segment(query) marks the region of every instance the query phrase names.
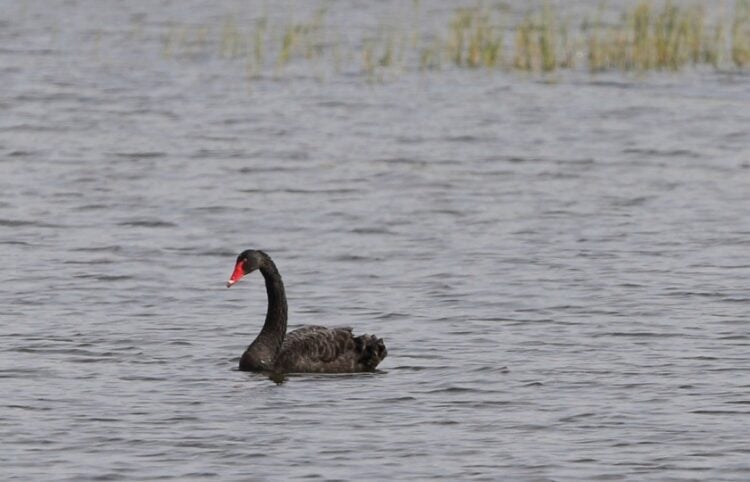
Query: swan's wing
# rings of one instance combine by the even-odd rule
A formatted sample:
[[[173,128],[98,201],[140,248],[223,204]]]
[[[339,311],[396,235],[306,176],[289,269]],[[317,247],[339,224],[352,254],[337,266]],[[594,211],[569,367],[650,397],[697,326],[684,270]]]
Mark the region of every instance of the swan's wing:
[[[314,337],[318,335],[332,334],[340,331],[344,334],[348,333],[351,337],[353,328],[345,326],[329,328],[327,327],[315,325],[306,325],[287,333],[284,340],[284,345],[288,342],[293,343],[299,340],[305,339],[309,337]]]
[[[382,340],[367,335],[355,337],[350,327],[330,328],[319,326],[306,326],[290,332],[286,336],[274,364],[276,369],[283,372],[355,372],[374,368],[381,359],[385,357],[386,352]],[[377,362],[372,358],[377,356]]]

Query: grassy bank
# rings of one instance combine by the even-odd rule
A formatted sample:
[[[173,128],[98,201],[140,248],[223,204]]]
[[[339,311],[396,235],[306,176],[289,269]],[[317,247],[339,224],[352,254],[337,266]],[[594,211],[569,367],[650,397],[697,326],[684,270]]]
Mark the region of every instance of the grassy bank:
[[[328,10],[323,6],[302,21],[272,21],[266,13],[249,24],[240,25],[234,18],[226,18],[222,25],[174,25],[164,38],[163,51],[164,58],[181,59],[216,56],[244,62],[248,80],[263,76],[284,76],[291,69],[302,69],[319,77],[347,73],[360,74],[371,80],[383,80],[407,71],[455,68],[518,71],[544,75],[563,69],[581,69],[596,72],[606,71],[641,72],[660,70],[676,71],[686,68],[704,66],[719,69],[745,69],[750,67],[750,0],[739,0],[727,5],[712,1],[680,2],[642,0],[621,11],[601,6],[575,18],[561,6],[542,1],[530,4],[521,12],[504,5],[479,3],[474,6],[455,9],[441,25],[427,27],[428,12],[418,0],[406,5],[403,14],[390,21],[383,21],[375,31],[363,29],[360,37],[352,36],[353,29],[331,22]]]

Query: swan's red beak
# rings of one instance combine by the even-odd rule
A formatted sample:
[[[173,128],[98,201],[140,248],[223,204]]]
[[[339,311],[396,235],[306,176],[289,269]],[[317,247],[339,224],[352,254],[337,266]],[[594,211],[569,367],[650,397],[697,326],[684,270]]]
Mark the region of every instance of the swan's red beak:
[[[240,280],[244,275],[244,260],[238,261],[230,278],[226,284],[227,288],[231,287],[234,284]]]

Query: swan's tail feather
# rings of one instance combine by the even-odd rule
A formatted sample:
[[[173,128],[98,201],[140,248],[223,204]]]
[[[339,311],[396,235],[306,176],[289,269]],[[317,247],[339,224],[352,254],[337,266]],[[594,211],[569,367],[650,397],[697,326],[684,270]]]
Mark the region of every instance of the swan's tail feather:
[[[374,370],[380,362],[387,356],[387,350],[383,340],[374,335],[369,335],[365,334],[354,338],[357,345],[357,349],[361,353],[359,361],[367,370]]]

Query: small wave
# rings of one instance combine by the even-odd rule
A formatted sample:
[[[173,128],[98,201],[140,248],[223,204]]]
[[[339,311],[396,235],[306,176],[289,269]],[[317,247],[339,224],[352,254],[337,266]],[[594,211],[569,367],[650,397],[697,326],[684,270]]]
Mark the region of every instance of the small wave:
[[[416,371],[423,371],[429,369],[433,367],[418,366],[402,365],[404,366],[400,366],[392,368],[392,370],[397,370]]]
[[[94,265],[111,264],[112,260],[104,258],[105,259],[97,259],[78,261],[80,260],[69,260],[63,261],[63,264],[72,265]]]
[[[423,160],[419,160],[403,157],[394,157],[390,158],[379,159],[372,162],[379,162],[391,165],[411,165],[424,166],[428,164],[428,162]]]
[[[621,198],[615,199],[611,201],[611,205],[621,207],[627,207],[640,206],[644,204],[653,198],[652,196],[637,196],[639,197],[625,198]]]
[[[517,164],[528,162],[540,162],[544,160],[537,157],[529,157],[513,156],[502,159],[506,162]]]
[[[727,296],[729,297],[724,297],[719,300],[723,302],[736,303],[747,303],[750,299],[745,297],[731,296]]]
[[[159,151],[146,151],[142,152],[117,152],[113,154],[117,157],[132,159],[148,159],[165,157],[167,153]]]
[[[694,410],[689,413],[704,415],[746,415],[750,414],[750,411],[744,411],[722,410]]]
[[[472,371],[476,373],[498,373],[505,374],[511,372],[507,366],[481,366],[483,367],[478,367]]]
[[[60,225],[34,221],[15,219],[9,219],[0,219],[0,226],[7,227],[22,227],[31,226],[49,228],[61,228],[65,226]]]
[[[434,394],[435,393],[449,393],[453,394],[464,393],[483,393],[488,394],[499,393],[495,390],[484,389],[478,388],[474,388],[459,386],[448,386],[450,387],[441,388],[425,391],[424,393]],[[470,402],[475,402],[475,399]]]
[[[124,221],[117,224],[120,226],[135,227],[146,227],[153,228],[170,227],[174,227],[178,226],[174,223],[160,220],[153,220],[145,219],[143,220]]]
[[[224,249],[212,249],[210,250],[204,250],[193,253],[199,256],[213,257],[228,258],[226,257],[234,258],[238,253],[235,251]]]
[[[4,407],[11,409],[16,409],[30,411],[41,411],[45,412],[55,410],[51,407],[42,407],[38,406],[22,405],[10,404]]]
[[[122,247],[118,245],[105,245],[107,246],[72,248],[71,251],[78,252],[118,252],[122,251]]]
[[[372,261],[377,261],[381,258],[377,258],[359,255],[347,254],[337,255],[332,258],[333,261],[346,262],[351,262]]]
[[[60,348],[53,344],[45,343],[34,346],[20,346],[7,349],[8,352],[27,353],[43,353],[47,355],[68,355],[82,357],[87,357],[87,359],[96,358],[110,358],[115,356],[114,354],[107,352],[99,352],[77,347],[66,347]]]
[[[37,154],[37,152],[33,151],[19,150],[15,150],[8,153],[8,157],[29,157]]]
[[[410,396],[400,396],[402,397],[398,397],[388,398],[382,399],[382,402],[387,403],[399,402],[410,401],[414,401],[418,400],[417,398]]]
[[[88,274],[80,274],[72,276],[75,278],[82,279],[94,279],[98,281],[107,282],[112,282],[128,280],[133,279],[133,277],[128,275],[110,275]]]
[[[201,212],[214,213],[219,213],[228,211],[228,208],[226,206],[218,205],[212,206],[202,206],[190,208],[191,211]]]
[[[300,167],[296,166],[282,166],[277,165],[273,166],[244,167],[235,171],[241,174],[271,173],[296,172],[296,173],[300,172]],[[276,191],[271,189],[267,191]]]
[[[23,378],[38,375],[40,374],[38,369],[16,368],[12,368],[10,369],[0,369],[0,379],[9,378]],[[18,351],[11,348],[7,351]]]
[[[119,377],[119,380],[132,382],[133,381],[156,382],[162,382],[167,379],[163,377],[157,377],[141,375],[127,375]]]
[[[617,337],[635,337],[639,338],[644,337],[661,337],[666,338],[679,337],[684,336],[678,333],[665,333],[651,332],[640,331],[636,332],[610,332],[598,334],[593,334],[592,337],[596,338],[608,336]]]
[[[570,422],[577,421],[581,419],[588,418],[596,415],[596,413],[590,412],[586,412],[578,414],[562,417],[557,421],[565,423]]]
[[[701,156],[699,153],[685,149],[664,150],[649,148],[624,148],[621,153],[661,157],[679,157],[700,158]]]
[[[79,206],[72,208],[76,211],[88,211],[108,209],[112,207],[109,205],[99,203],[96,203],[92,204],[87,204]]]
[[[420,143],[425,142],[428,140],[426,138],[419,136],[399,136],[395,139],[397,143],[404,144],[416,144]]]
[[[6,131],[15,132],[64,132],[66,129],[63,127],[56,126],[24,123],[19,124],[13,125],[5,128]]]
[[[621,89],[630,89],[634,87],[634,83],[609,80],[593,80],[583,82],[584,84],[595,87],[611,87]]]
[[[348,231],[355,234],[386,234],[391,235],[396,234],[391,231],[385,228],[381,227],[365,227],[361,228],[355,228]]]
[[[400,319],[408,317],[409,315],[405,313],[392,312],[388,312],[375,317],[377,319],[383,320],[388,319]]]
[[[451,142],[467,143],[480,141],[484,140],[474,135],[457,135],[455,136],[450,136],[445,138],[446,141]]]

